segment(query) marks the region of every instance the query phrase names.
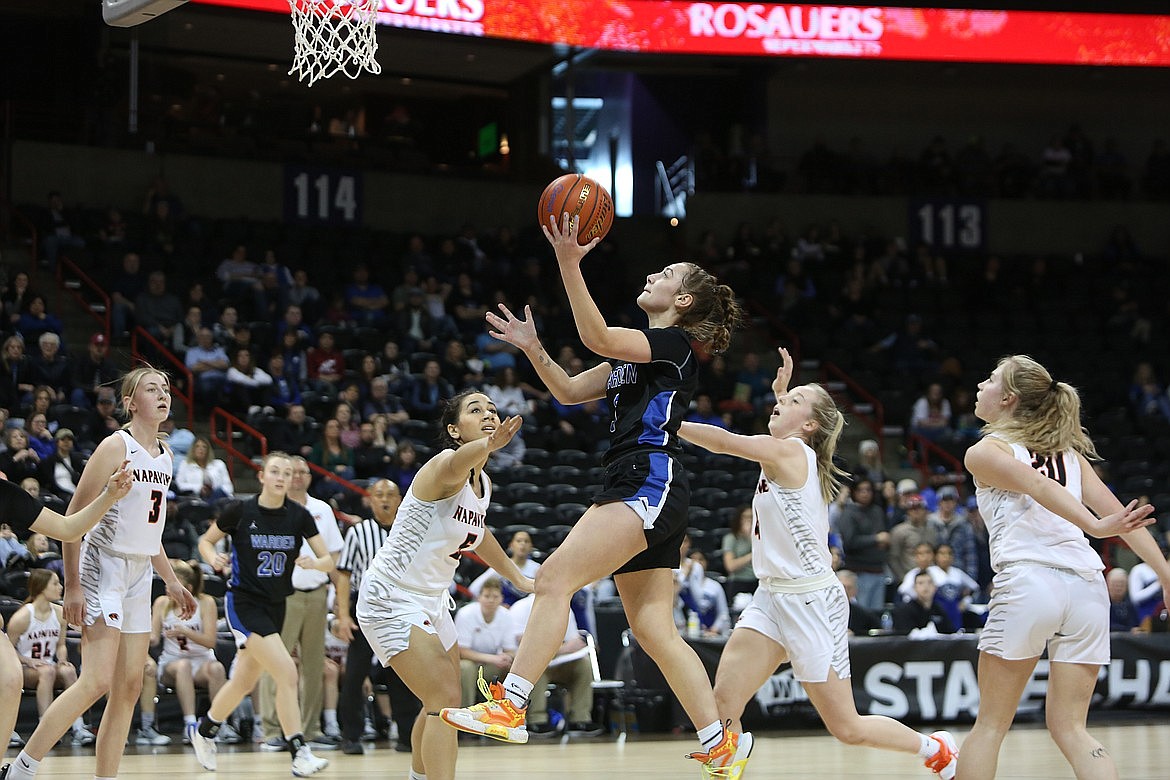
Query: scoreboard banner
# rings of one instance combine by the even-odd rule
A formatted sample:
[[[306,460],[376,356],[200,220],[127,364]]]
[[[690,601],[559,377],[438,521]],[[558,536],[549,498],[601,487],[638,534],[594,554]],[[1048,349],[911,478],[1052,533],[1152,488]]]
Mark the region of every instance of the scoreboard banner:
[[[618,51],[714,55],[826,57],[853,59],[1148,66],[1170,66],[1170,15],[1042,12],[727,2],[680,2],[645,0],[598,0],[581,6],[554,0],[380,0],[379,25],[481,37],[490,37]],[[192,0],[197,3],[288,14],[286,0]]]

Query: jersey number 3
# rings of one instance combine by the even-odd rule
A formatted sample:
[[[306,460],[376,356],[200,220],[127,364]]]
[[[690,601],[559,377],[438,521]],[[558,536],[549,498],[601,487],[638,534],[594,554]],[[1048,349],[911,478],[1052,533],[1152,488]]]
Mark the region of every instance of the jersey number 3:
[[[148,524],[154,524],[158,522],[161,516],[162,504],[164,493],[159,490],[153,490],[150,494],[150,507],[148,517]]]

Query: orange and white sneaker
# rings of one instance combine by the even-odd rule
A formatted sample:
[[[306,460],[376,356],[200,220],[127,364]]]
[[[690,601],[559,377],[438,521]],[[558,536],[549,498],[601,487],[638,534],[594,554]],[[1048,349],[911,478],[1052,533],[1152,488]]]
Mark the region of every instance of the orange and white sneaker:
[[[467,708],[443,708],[439,714],[443,721],[459,731],[485,736],[504,742],[520,744],[527,743],[529,736],[526,726],[526,708],[517,708],[504,694],[503,686],[498,683],[488,684],[483,677],[483,671],[481,666],[478,682],[479,691],[487,700]]]
[[[703,778],[717,778],[721,780],[739,780],[743,778],[747,763],[754,745],[753,735],[749,732],[738,733],[727,731],[723,741],[711,751],[691,753],[687,757],[701,762]]]
[[[939,750],[932,756],[924,760],[925,767],[937,774],[944,780],[953,780],[957,771],[957,764],[959,753],[957,744],[953,736],[948,731],[936,731],[928,736],[939,744]]]

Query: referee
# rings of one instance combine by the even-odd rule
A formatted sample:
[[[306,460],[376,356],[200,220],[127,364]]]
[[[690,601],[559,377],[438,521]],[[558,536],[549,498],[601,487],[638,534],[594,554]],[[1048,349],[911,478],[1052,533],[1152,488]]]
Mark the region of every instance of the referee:
[[[368,490],[374,517],[350,527],[346,533],[344,547],[337,566],[335,631],[341,640],[349,642],[344,678],[338,706],[342,732],[341,750],[348,755],[364,753],[361,742],[364,722],[362,708],[365,698],[362,694],[362,684],[371,671],[373,652],[355,619],[356,597],[363,573],[381,548],[393,523],[402,498],[400,490],[394,482],[383,478]],[[409,753],[414,721],[421,709],[421,704],[391,668],[387,667],[378,672],[388,685],[392,716],[397,726],[399,736],[396,750]]]

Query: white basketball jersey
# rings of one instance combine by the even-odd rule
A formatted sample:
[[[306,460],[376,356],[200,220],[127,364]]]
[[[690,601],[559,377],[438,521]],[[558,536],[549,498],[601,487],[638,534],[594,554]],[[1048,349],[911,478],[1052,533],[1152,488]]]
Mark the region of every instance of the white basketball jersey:
[[[426,593],[444,593],[452,582],[462,552],[476,550],[486,532],[485,518],[491,495],[491,484],[486,474],[481,472],[483,498],[476,497],[469,480],[456,495],[430,503],[416,498],[412,484],[401,503],[394,524],[370,568],[374,576],[387,579],[410,589]]]
[[[753,512],[752,567],[759,578],[797,579],[831,572],[831,558],[828,547],[829,523],[827,506],[821,494],[817,468],[816,453],[801,440],[793,438],[800,443],[806,456],[808,477],[800,488],[784,488],[766,477],[762,469],[752,505]]]
[[[166,517],[166,496],[172,480],[172,459],[168,450],[160,445],[160,454],[155,458],[125,430],[120,429],[114,433],[122,438],[126,448],[126,458],[133,476],[133,484],[128,494],[114,504],[97,525],[85,536],[88,543],[115,552],[130,555],[155,555],[161,550],[161,539]]]
[[[977,486],[976,495],[980,511],[989,531],[991,566],[997,572],[1010,563],[1029,561],[1084,572],[1102,571],[1104,567],[1101,557],[1094,551],[1080,528],[1045,508],[1028,495],[991,487]],[[1011,446],[1015,458],[1065,487],[1078,501],[1082,500],[1082,480],[1080,460],[1072,450],[1045,457],[1035,455],[1019,444],[1006,442]]]
[[[61,632],[61,624],[56,610],[50,607],[49,616],[44,620],[38,620],[33,604],[27,604],[24,608],[29,612],[30,620],[28,629],[19,637],[17,645],[17,652],[22,657],[40,660],[46,660],[56,663],[56,652]]]
[[[163,640],[162,655],[170,659],[181,658],[205,658],[213,654],[212,650],[187,637],[177,638],[167,636],[167,631],[182,626],[186,627],[194,633],[202,633],[201,612],[197,609],[192,617],[184,620],[172,609],[168,609],[162,621]]]

